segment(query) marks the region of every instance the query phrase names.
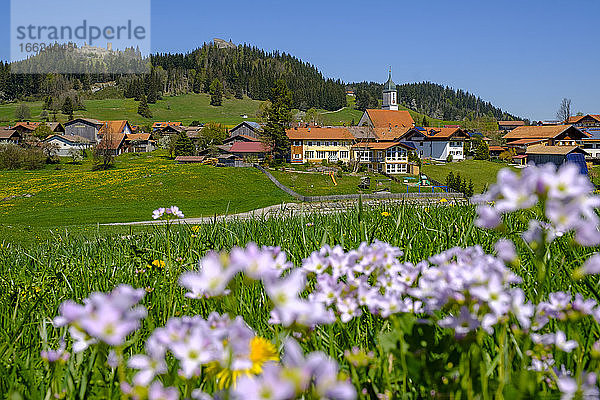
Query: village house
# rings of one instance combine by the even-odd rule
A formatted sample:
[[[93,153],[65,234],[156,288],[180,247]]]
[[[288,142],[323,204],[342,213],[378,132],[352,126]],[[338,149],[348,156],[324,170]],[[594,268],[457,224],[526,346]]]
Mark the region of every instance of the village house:
[[[57,133],[64,133],[65,129],[63,125],[57,122],[17,122],[13,128],[20,133],[22,137],[25,137],[33,134],[36,129],[42,124],[44,124],[48,126],[52,132]]]
[[[576,164],[579,168],[582,174],[587,174],[588,172],[587,166],[585,160],[586,151],[575,145],[562,145],[560,146],[540,144],[528,147],[526,153],[527,159],[527,163],[533,163],[537,165],[552,163],[558,167],[568,162]]]
[[[409,143],[399,142],[365,142],[355,144],[352,149],[352,158],[360,164],[367,165],[370,169],[388,174],[418,174],[418,167],[408,161],[408,154],[416,149]]]
[[[525,122],[523,121],[498,121],[499,129],[501,131],[511,131],[516,128],[521,126],[525,126]]]
[[[588,135],[583,140],[583,148],[587,153],[586,158],[593,160],[600,160],[600,128],[592,129],[588,128],[586,129],[581,129]]]
[[[22,139],[22,135],[15,129],[4,128],[0,128],[0,143],[5,144],[9,143],[12,144],[16,144],[18,145]]]
[[[600,127],[600,115],[596,114],[587,114],[589,115],[575,116],[570,116],[567,122],[578,128],[583,127]]]
[[[288,137],[291,143],[291,163],[320,162],[324,160],[330,162],[349,162],[354,138],[347,128],[343,127],[295,127],[286,131]]]
[[[253,138],[259,140],[261,136],[262,128],[260,124],[256,122],[244,121],[239,124],[233,128],[229,130],[229,137],[231,138],[240,135]]]
[[[411,143],[414,148],[417,155],[421,158],[426,158],[439,161],[446,161],[450,159],[453,161],[463,160],[465,158],[464,153],[464,146],[465,142],[469,137],[468,133],[459,127],[449,128],[417,127],[411,129],[397,139],[402,141]]]
[[[96,149],[102,152],[106,152],[115,156],[117,156],[125,152],[126,148],[125,146],[126,136],[128,135],[121,133],[115,133],[113,134],[107,133],[103,135],[103,136],[101,141],[96,145]]]
[[[246,160],[256,160],[260,161],[265,159],[266,155],[272,150],[268,146],[261,142],[235,142],[228,150],[228,152],[241,159]]]
[[[544,144],[552,146],[556,145],[559,146],[563,145],[570,146],[574,145],[579,146],[583,145],[583,139],[587,137],[585,133],[572,125],[548,125],[544,126],[524,126],[516,128],[502,137],[506,140],[507,147],[526,148],[533,145]]]
[[[65,135],[75,136],[79,136],[84,138],[96,144],[99,140],[99,131],[103,124],[102,122],[94,119],[84,118],[77,118],[64,124],[64,131]]]
[[[45,139],[43,142],[53,147],[57,151],[57,155],[62,157],[66,157],[71,156],[73,151],[84,151],[92,147],[93,143],[89,140],[83,137],[75,135],[55,134]]]
[[[148,133],[135,133],[131,134],[127,134],[125,138],[124,145],[124,152],[132,152],[136,153],[145,152],[150,152],[156,150],[156,141],[152,139],[152,134]]]

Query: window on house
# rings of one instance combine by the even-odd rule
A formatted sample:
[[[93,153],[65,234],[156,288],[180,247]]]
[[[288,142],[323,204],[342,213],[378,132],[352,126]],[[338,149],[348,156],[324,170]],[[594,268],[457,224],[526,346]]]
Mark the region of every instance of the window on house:
[[[340,156],[340,159],[348,159],[349,157],[349,152],[347,151],[341,151],[339,152]]]
[[[402,148],[396,147],[392,147],[386,151],[386,159],[389,161],[400,161],[406,159],[407,155],[406,150]]]
[[[305,158],[308,159],[313,159],[314,157],[314,151],[306,151],[305,154]]]
[[[317,146],[321,146],[321,142],[319,141],[318,141],[314,144]]]
[[[308,141],[307,145],[310,146],[314,145],[313,144],[313,142],[312,141]]]
[[[294,159],[300,159],[301,158],[301,154],[294,154]]]
[[[324,146],[329,146],[330,144],[330,142],[326,141],[325,143],[324,141]]]
[[[357,152],[359,160],[359,161],[368,162],[372,160],[372,152],[370,151],[361,151]]]
[[[338,142],[337,141],[333,141],[335,142],[332,142],[332,146],[338,146]]]
[[[319,159],[325,159],[326,157],[326,152],[324,151],[317,151],[316,154],[316,158]]]

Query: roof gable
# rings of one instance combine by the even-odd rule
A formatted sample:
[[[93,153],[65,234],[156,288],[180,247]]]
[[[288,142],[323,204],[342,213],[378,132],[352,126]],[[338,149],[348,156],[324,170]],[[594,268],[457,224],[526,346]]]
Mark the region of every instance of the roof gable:
[[[415,124],[413,119],[409,112],[405,110],[390,110],[368,109],[364,112],[366,112],[372,124],[375,128],[403,128],[408,129],[414,127]]]
[[[346,127],[311,127],[309,128],[294,128],[286,130],[286,134],[290,140],[301,140],[305,139],[312,140],[352,140],[355,138]]]
[[[76,119],[69,121],[64,124],[65,127],[68,126],[72,125],[76,123],[83,123],[87,125],[95,126],[95,127],[99,128],[102,126],[102,122],[98,120],[94,119],[86,118],[76,118]]]
[[[586,135],[581,131],[571,125],[547,125],[545,126],[526,126],[518,127],[506,134],[503,138],[506,139],[552,139],[567,131],[575,136],[582,138]]]

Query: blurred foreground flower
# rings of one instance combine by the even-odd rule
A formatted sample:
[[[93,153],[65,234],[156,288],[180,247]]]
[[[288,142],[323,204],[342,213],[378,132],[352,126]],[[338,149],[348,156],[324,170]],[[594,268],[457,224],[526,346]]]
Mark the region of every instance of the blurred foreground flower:
[[[167,219],[178,218],[184,218],[184,215],[180,209],[176,206],[173,206],[169,208],[159,208],[155,210],[154,210],[152,215],[154,220],[160,219],[164,217]]]

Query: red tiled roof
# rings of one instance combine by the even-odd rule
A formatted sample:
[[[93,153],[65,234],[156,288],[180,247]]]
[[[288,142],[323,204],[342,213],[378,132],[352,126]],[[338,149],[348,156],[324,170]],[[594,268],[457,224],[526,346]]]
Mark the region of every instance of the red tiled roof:
[[[503,139],[543,139],[541,138],[548,139],[553,138],[557,136],[565,131],[569,129],[577,129],[569,125],[550,125],[546,126],[524,126],[518,127],[513,130],[505,135],[504,135]]]
[[[525,122],[523,121],[508,121],[504,120],[506,121],[497,121],[499,126],[525,126]]]
[[[204,156],[177,156],[175,159],[176,162],[185,163],[199,163],[204,161],[206,157]]]
[[[168,126],[181,126],[182,124],[182,122],[172,122],[168,121],[170,122],[157,122],[153,123],[152,128],[160,128]]]
[[[294,140],[310,139],[313,140],[353,140],[354,138],[347,128],[341,127],[312,127],[308,128],[296,128],[285,130],[289,139]]]
[[[543,142],[549,140],[547,139],[518,139],[520,140],[513,141],[507,144],[510,145],[524,145],[538,143]]]
[[[150,140],[151,138],[151,134],[147,133],[141,133],[137,134],[127,134],[126,136],[126,140]]]
[[[12,129],[0,128],[0,139],[9,139],[16,135],[16,136],[20,137],[20,135],[16,130]]]
[[[17,122],[14,127],[22,127],[28,130],[34,131],[40,124],[40,122]]]
[[[489,146],[489,150],[492,151],[505,151],[506,149],[505,147],[499,146]]]
[[[589,115],[575,116],[570,116],[567,121],[569,124],[573,124],[577,123],[586,117],[590,117],[600,122],[600,115],[598,114],[587,114]]]
[[[393,128],[412,128],[415,123],[409,112],[405,110],[389,110],[371,109],[367,109],[366,112],[368,115],[375,128],[387,128],[391,126]]]
[[[270,148],[261,142],[235,142],[229,150],[229,152],[234,153],[264,153],[270,151]]]
[[[128,124],[128,120],[116,120],[114,121],[101,121],[102,125],[103,124],[99,131],[100,134],[113,134],[124,133],[125,128]]]
[[[109,149],[116,150],[120,148],[126,136],[127,135],[118,133],[114,134],[105,135],[97,146],[98,148],[103,149]]]

